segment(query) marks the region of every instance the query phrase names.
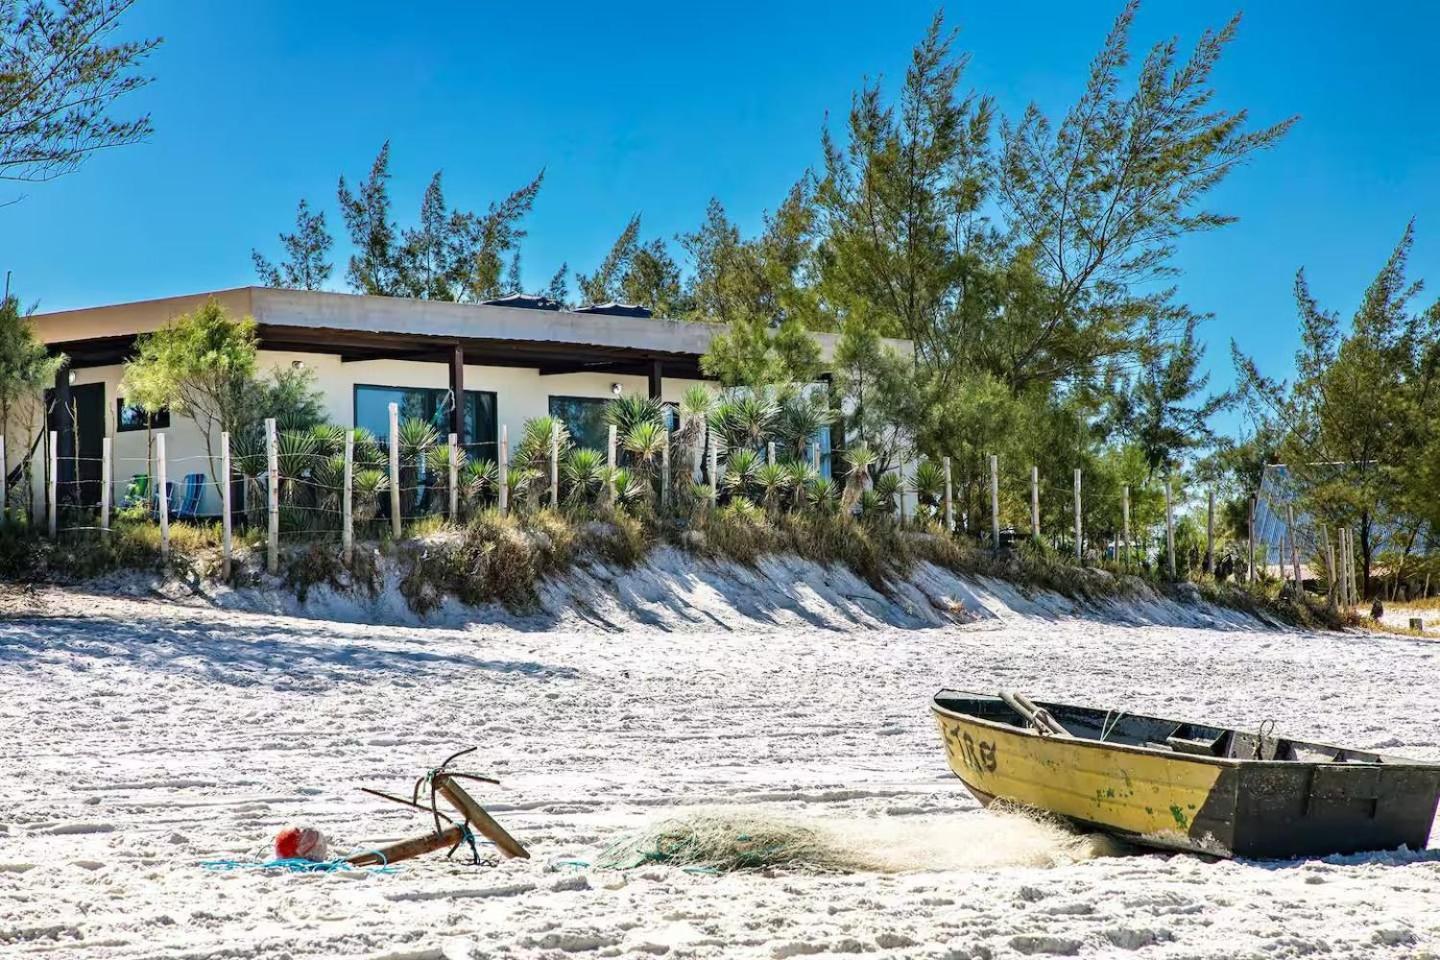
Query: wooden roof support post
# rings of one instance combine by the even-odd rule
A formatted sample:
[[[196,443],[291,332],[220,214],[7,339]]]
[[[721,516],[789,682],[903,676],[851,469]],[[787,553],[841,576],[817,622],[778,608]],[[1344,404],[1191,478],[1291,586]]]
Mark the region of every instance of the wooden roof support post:
[[[451,428],[449,432],[455,434],[462,444],[471,438],[467,438],[464,429],[465,395],[464,375],[465,357],[464,347],[457,343],[453,348],[450,363],[449,378],[453,401],[453,408],[451,412]]]
[[[648,395],[651,400],[661,400],[663,391],[663,365],[661,360],[653,360],[648,373]]]

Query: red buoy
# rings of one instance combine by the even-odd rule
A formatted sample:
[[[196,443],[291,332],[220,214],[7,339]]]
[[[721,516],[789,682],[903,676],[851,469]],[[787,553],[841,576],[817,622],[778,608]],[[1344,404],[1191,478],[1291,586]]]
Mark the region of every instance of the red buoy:
[[[324,836],[320,831],[314,828],[295,825],[291,825],[282,829],[275,837],[274,848],[276,857],[280,859],[303,859],[317,862],[324,861],[328,854],[328,845]]]

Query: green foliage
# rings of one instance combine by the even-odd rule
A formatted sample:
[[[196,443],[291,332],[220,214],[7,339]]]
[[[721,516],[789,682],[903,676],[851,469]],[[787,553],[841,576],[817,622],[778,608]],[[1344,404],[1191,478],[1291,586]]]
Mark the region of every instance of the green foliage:
[[[130,39],[114,42],[114,36],[134,0],[10,0],[0,4],[0,161],[0,181],[45,181],[70,173],[96,152],[143,140],[153,131],[148,113],[121,119],[109,113],[118,100],[148,84],[150,78],[139,72],[139,67],[160,43],[159,39]]]
[[[463,211],[446,206],[440,172],[433,175],[423,197],[416,226],[400,229],[391,218],[389,191],[389,142],[384,143],[359,191],[353,193],[342,176],[337,192],[342,216],[354,250],[347,265],[347,281],[355,292],[383,296],[400,296],[449,301],[479,301],[505,293],[504,272],[506,257],[516,251],[525,233],[520,223],[532,207],[543,180],[543,173],[482,213]]]
[[[51,385],[68,360],[62,355],[50,355],[45,346],[38,338],[27,314],[22,312],[17,297],[9,296],[0,302],[0,433],[10,438],[7,456],[29,449],[36,432],[46,420],[39,411],[44,390]],[[0,470],[9,470],[8,464],[0,464]]]
[[[1440,437],[1440,301],[1414,311],[1411,306],[1422,285],[1407,279],[1407,261],[1413,242],[1413,224],[1409,226],[1366,292],[1345,330],[1337,314],[1323,310],[1312,295],[1303,269],[1296,275],[1295,292],[1300,320],[1301,345],[1295,357],[1296,377],[1290,382],[1263,376],[1256,363],[1232,346],[1244,396],[1264,435],[1279,439],[1273,455],[1284,464],[1304,512],[1331,527],[1348,526],[1356,531],[1367,591],[1383,528],[1395,531],[1397,557],[1409,553],[1434,510],[1435,487],[1425,485]]]
[[[166,407],[191,419],[201,431],[211,469],[218,488],[216,445],[223,431],[235,436],[255,422],[257,345],[256,326],[252,317],[233,318],[212,298],[198,309],[180,316],[157,331],[139,335],[122,379],[122,391],[129,401],[151,411]]]
[[[312,214],[307,201],[302,198],[297,207],[295,232],[291,234],[280,234],[279,238],[287,258],[277,266],[264,257],[258,250],[252,250],[252,260],[261,283],[269,287],[311,291],[322,290],[334,267],[327,259],[334,240],[328,232],[323,211]]]

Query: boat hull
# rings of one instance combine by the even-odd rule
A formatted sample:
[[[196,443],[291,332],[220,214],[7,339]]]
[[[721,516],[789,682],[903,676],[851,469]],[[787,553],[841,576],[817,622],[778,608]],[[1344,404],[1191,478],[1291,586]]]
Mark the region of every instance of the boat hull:
[[[1403,845],[1423,849],[1433,822],[1440,789],[1440,767],[1426,764],[1273,762],[1190,755],[1081,738],[1042,736],[1031,730],[942,708],[937,701],[934,711],[952,771],[982,804],[1001,801],[1057,815],[1084,828],[1101,830],[1142,845],[1228,857],[1275,859],[1395,848]]]

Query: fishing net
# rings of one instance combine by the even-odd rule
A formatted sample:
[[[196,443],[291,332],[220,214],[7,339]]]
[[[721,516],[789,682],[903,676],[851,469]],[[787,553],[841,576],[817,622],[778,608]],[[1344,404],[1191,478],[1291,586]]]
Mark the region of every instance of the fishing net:
[[[751,808],[685,810],[625,836],[605,849],[592,865],[604,869],[629,869],[648,864],[666,864],[697,872],[725,872],[770,869],[816,871],[869,871],[891,873],[1018,866],[1051,867],[1118,853],[1119,847],[1103,835],[1078,833],[1056,821],[1024,811],[997,809],[934,816],[858,817],[847,819],[802,819]]]

